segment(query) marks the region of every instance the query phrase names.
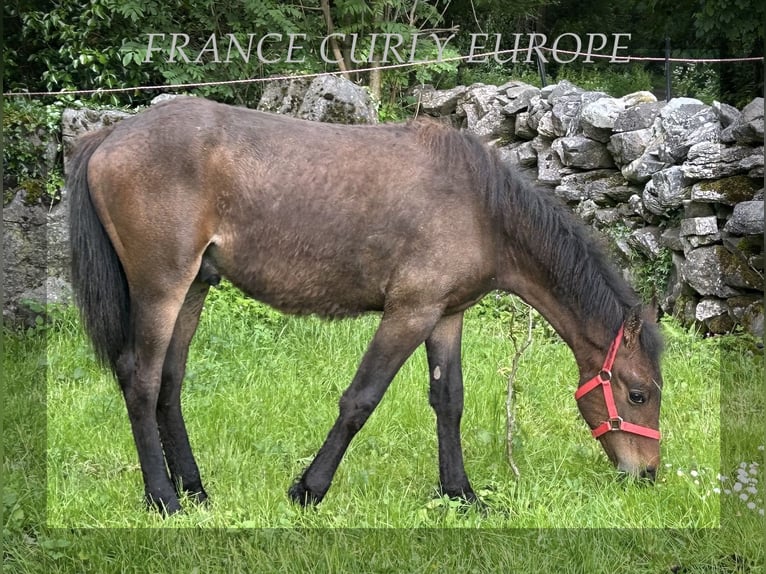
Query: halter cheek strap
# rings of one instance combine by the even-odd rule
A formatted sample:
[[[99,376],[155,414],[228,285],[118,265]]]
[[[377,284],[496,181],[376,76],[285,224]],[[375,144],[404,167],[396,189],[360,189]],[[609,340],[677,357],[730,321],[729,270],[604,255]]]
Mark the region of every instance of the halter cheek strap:
[[[611,344],[601,370],[597,375],[579,387],[575,393],[575,399],[578,400],[586,394],[599,386],[602,387],[608,414],[608,418],[591,431],[594,439],[610,431],[622,431],[658,440],[661,438],[661,433],[657,430],[625,421],[619,416],[614,398],[611,382],[612,374],[611,370],[618,350],[622,341],[625,326],[621,326],[615,338]]]

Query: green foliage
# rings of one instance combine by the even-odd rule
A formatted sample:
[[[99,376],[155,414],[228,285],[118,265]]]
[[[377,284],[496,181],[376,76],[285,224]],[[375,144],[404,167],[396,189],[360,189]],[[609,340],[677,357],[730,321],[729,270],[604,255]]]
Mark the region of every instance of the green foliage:
[[[61,145],[58,137],[63,103],[44,104],[38,101],[20,98],[14,99],[8,98],[3,101],[3,186],[4,190],[3,205],[7,204],[20,187],[26,190],[26,203],[33,204],[41,201],[48,204],[58,201],[63,183],[62,167],[60,157]]]
[[[630,93],[645,90],[650,90],[658,82],[657,78],[644,68],[631,64],[625,64],[608,67],[592,66],[575,66],[563,65],[557,68],[548,83],[554,83],[565,79],[586,90],[604,92],[614,97],[620,97]]]
[[[710,105],[715,100],[720,99],[720,77],[716,68],[708,64],[691,65],[677,66],[672,69],[672,85],[673,97],[686,97],[697,98]]]
[[[618,242],[625,243],[630,235],[631,230],[622,223],[617,223],[602,230],[609,239],[615,258],[624,260],[629,267],[632,286],[645,302],[651,300],[654,296],[658,296],[666,291],[672,270],[672,251],[665,247],[661,247],[658,255],[654,258],[649,258],[632,249],[627,257],[613,245]]]

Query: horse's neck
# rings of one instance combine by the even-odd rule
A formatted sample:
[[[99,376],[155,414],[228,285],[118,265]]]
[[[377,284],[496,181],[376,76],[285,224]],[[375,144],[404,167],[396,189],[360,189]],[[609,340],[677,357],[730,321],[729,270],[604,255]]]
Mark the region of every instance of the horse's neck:
[[[607,330],[604,326],[595,326],[591,318],[586,316],[569,301],[560,300],[555,296],[553,286],[545,282],[539,269],[528,270],[516,268],[508,269],[499,275],[500,288],[519,296],[540,313],[550,324],[572,350],[581,373],[590,371],[599,364],[609,343],[604,337]]]

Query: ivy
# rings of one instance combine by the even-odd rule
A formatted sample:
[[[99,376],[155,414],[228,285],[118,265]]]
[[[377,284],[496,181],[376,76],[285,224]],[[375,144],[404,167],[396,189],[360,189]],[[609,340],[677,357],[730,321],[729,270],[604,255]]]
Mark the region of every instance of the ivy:
[[[60,156],[61,146],[58,137],[63,106],[63,101],[45,105],[38,101],[22,99],[6,99],[3,104],[3,134],[4,138],[3,153],[3,205],[7,204],[21,187],[27,190],[26,201],[30,203],[44,202],[49,204],[58,201],[63,181],[62,169]]]

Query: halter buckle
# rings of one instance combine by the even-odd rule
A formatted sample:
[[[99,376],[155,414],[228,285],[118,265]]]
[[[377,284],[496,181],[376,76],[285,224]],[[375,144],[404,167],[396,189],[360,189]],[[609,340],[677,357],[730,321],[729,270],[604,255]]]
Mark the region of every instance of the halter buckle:
[[[611,417],[606,421],[609,425],[609,431],[617,431],[621,430],[622,425],[623,421],[622,417],[618,416],[614,416],[616,417]]]

